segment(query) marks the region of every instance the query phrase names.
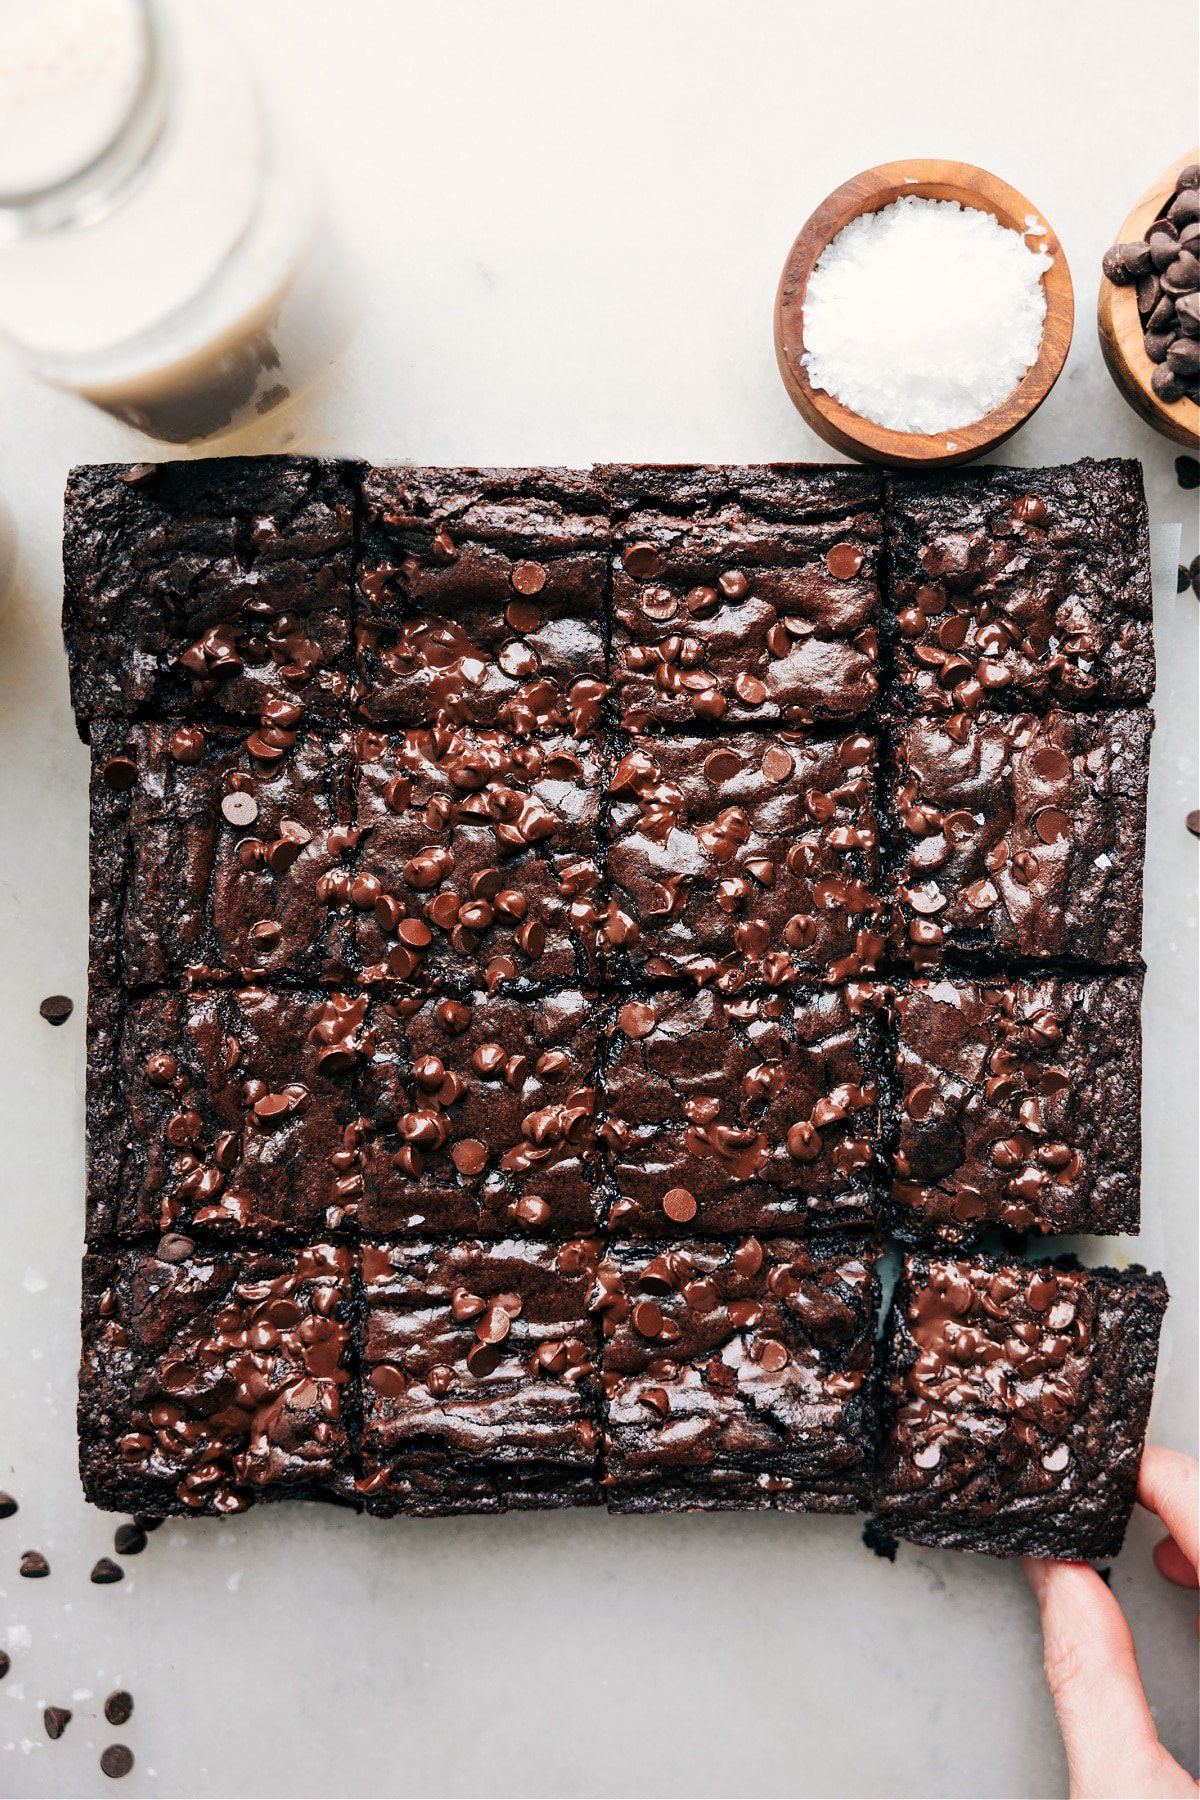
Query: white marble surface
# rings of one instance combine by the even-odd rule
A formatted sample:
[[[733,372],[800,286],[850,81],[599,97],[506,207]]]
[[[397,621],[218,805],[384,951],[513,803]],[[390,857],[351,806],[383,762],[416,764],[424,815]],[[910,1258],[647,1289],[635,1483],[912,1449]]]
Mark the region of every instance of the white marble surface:
[[[383,1525],[320,1509],[284,1508],[230,1523],[167,1526],[113,1589],[87,1583],[113,1523],[84,1505],[75,1479],[73,1419],[81,1210],[86,855],[85,756],[72,731],[58,628],[60,492],[70,462],[144,455],[134,434],[0,365],[0,484],[21,530],[19,577],[0,625],[0,1182],[0,1484],[20,1496],[20,1514],[0,1524],[0,1637],[14,1663],[0,1690],[0,1792],[35,1795],[96,1794],[99,1748],[118,1735],[138,1753],[128,1795],[1052,1795],[1066,1792],[1032,1604],[1017,1568],[905,1548],[891,1569],[862,1550],[856,1522],[742,1516],[621,1521],[586,1515]],[[1194,135],[1196,22],[1187,0],[1155,0],[1167,53],[1113,0],[1005,0],[1005,6],[728,0],[477,0],[229,1],[274,87],[308,122],[346,243],[360,331],[333,378],[303,411],[253,442],[439,462],[822,456],[780,386],[769,337],[772,292],[787,245],[816,200],[857,168],[910,153],[951,155],[992,167],[1048,211],[1076,273],[1079,328],[1064,380],[1008,455],[1027,464],[1118,452],[1143,458],[1155,525],[1184,520],[1185,560],[1196,551],[1195,509],[1173,480],[1174,449],[1142,427],[1109,386],[1091,326],[1097,270],[1108,236],[1148,179]],[[1196,599],[1167,593],[1157,607],[1160,673],[1147,880],[1145,1236],[1114,1248],[1166,1269],[1173,1292],[1152,1429],[1161,1442],[1196,1448],[1196,847],[1182,820],[1200,798],[1196,767]],[[1154,1575],[1143,1517],[1115,1569],[1163,1736],[1196,1766],[1194,1602]],[[98,1702],[118,1682],[136,1694],[136,1716],[119,1734],[104,1726]],[[55,990],[76,996],[74,1019],[51,1031],[36,1009]],[[54,1565],[48,1582],[17,1580],[20,1551],[37,1546]],[[45,1739],[40,1708],[50,1701],[76,1712],[61,1742]]]

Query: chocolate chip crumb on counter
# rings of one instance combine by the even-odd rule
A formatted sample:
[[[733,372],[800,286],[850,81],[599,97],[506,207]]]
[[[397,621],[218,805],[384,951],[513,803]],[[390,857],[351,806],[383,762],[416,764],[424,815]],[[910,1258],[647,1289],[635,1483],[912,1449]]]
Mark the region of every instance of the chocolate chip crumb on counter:
[[[908,1257],[893,1302],[885,1379],[885,1437],[876,1491],[876,1516],[887,1531],[917,1543],[1015,1555],[1085,1560],[1117,1554],[1133,1507],[1167,1293],[1161,1278],[1134,1267],[1121,1271],[1020,1263],[983,1255],[945,1259],[915,1255]]]

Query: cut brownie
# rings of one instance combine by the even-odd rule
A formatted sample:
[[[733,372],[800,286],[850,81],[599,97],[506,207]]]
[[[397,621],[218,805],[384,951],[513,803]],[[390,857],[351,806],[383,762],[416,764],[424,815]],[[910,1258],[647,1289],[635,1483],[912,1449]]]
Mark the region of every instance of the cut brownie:
[[[88,1225],[90,1240],[179,1229],[259,1235],[281,1228],[300,1234],[338,1228],[354,1213],[361,1185],[358,1167],[354,1071],[373,1048],[364,1025],[368,999],[337,993],[324,995],[254,988],[181,994],[162,991],[138,998],[93,991],[90,1003],[87,1113],[89,1146]]]
[[[877,621],[882,528],[879,478],[867,472],[782,464],[749,468],[601,468],[596,471],[614,506],[611,672],[624,725],[634,732],[658,724],[781,722],[791,725],[855,717],[869,708],[877,695]]]
[[[348,908],[332,902],[335,878],[355,840],[349,828],[353,801],[349,733],[330,740],[288,727],[268,734],[182,724],[132,724],[103,720],[92,723],[91,852],[91,978],[132,987],[167,982],[195,983],[280,976],[309,981],[346,981],[353,955]]]
[[[484,993],[373,1005],[370,1020],[371,1058],[360,1081],[365,1113],[371,1122],[358,1152],[365,1187],[358,1217],[364,1231],[416,1235],[503,1233],[518,1227],[566,1238],[596,1224],[599,1168],[595,1144],[597,1007],[593,998],[575,990],[563,990],[545,998],[523,1001]]]
[[[1138,1231],[1141,1214],[1141,976],[1099,976],[1089,981],[973,981],[945,976],[911,983],[896,994],[900,1102],[891,1207],[891,1228],[902,1241],[968,1244],[990,1225],[1046,1233]]]
[[[869,1499],[876,1435],[873,1354],[879,1290],[872,1248],[835,1237],[821,1244],[749,1237],[737,1243],[689,1239],[667,1247],[611,1247],[600,1268],[593,1308],[601,1322],[605,1485],[609,1507],[629,1513],[682,1508],[762,1507],[835,1512],[855,1511]]]
[[[255,1500],[352,1495],[352,1478],[345,1421],[351,1332],[349,1317],[351,1251],[322,1241],[286,1251],[211,1252],[178,1235],[166,1236],[155,1250],[139,1248],[85,1257],[79,1415],[81,1477],[88,1500],[112,1510],[165,1514],[236,1512]]]
[[[990,1224],[1045,1233],[1137,1233],[1140,1214],[1140,975],[1126,975],[1079,981],[1051,977],[1033,982],[1004,979],[985,984],[955,977],[913,981],[897,994],[899,1104],[889,1222],[901,1240],[968,1243]]]
[[[301,704],[309,715],[336,715],[347,707],[351,672],[350,587],[358,465],[302,458],[256,457],[74,468],[69,478],[65,509],[63,626],[70,665],[72,699],[82,732],[95,716],[232,716],[271,719],[266,703]]]
[[[1117,965],[1136,961],[1139,954],[1148,767],[1152,714],[1139,709],[1092,715],[1053,711],[1044,717],[988,713],[906,722],[896,735],[894,782],[896,839],[890,859],[889,893],[896,904],[894,928],[897,951],[920,964],[936,961],[944,949],[996,957],[1071,958]]]
[[[1024,1264],[981,1255],[954,1260],[909,1256],[895,1296],[888,1367],[887,1433],[877,1491],[877,1514],[885,1529],[917,1543],[1076,1560],[1116,1554],[1132,1508],[1151,1399],[1159,1332],[1168,1297],[1161,1277],[1133,1268],[1122,1272]]]
[[[1131,705],[1149,699],[1154,683],[1148,524],[1140,467],[1134,460],[1083,461],[1065,468],[992,468],[962,475],[892,480],[887,493],[888,534],[899,628],[897,663],[899,699],[919,711],[956,712],[982,705],[1019,707]]]
[[[358,585],[359,704],[366,718],[407,724],[498,724],[517,732],[563,728],[579,732],[597,723],[605,686],[601,619],[605,599],[610,528],[604,500],[585,472],[562,469],[395,468],[368,470],[363,484],[364,526]]]
[[[875,1156],[879,1135],[877,1073],[882,1055],[874,996],[864,987],[728,999],[706,988],[695,994],[660,992],[608,1005],[605,1024],[606,1070],[601,1134],[617,1196],[608,1215],[612,1232],[640,1236],[806,1230],[811,1225],[863,1224],[876,1216]]]
[[[686,977],[732,990],[750,983],[782,986],[802,975],[841,982],[872,968],[885,942],[879,930],[878,824],[874,802],[875,739],[858,733],[835,738],[780,734],[636,739],[607,780],[606,866],[611,895],[601,936],[609,971],[627,980]]]
[[[355,907],[357,944],[369,972],[422,983],[484,980],[493,987],[515,982],[534,987],[594,980],[598,882],[599,744],[565,735],[521,739],[500,731],[444,726],[392,734],[360,730],[356,813],[361,842],[355,876],[344,878],[345,894]]]
[[[593,1239],[552,1245],[521,1242],[384,1245],[366,1242],[361,1250],[365,1308],[360,1492],[372,1512],[440,1513],[586,1504],[598,1502],[596,1397],[597,1330],[586,1309],[600,1249]]]

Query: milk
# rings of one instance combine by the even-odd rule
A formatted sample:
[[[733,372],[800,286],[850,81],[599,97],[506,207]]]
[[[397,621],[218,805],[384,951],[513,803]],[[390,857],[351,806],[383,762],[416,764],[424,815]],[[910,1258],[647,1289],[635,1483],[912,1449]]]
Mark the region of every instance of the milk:
[[[331,354],[332,326],[321,267],[306,265],[318,223],[309,185],[282,161],[244,60],[202,0],[0,0],[0,327],[44,378],[73,389],[154,436],[182,442],[220,431],[278,405]]]

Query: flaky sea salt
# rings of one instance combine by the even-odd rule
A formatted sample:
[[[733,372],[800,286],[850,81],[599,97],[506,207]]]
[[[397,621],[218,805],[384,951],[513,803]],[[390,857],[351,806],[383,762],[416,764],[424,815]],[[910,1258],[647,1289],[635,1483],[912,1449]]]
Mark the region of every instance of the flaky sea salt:
[[[1041,278],[1053,259],[985,211],[917,196],[904,196],[885,208],[853,219],[827,246],[810,276],[804,306],[805,363],[812,386],[826,391],[862,416],[891,429],[921,434],[940,433],[975,421],[1006,399],[1037,357],[1046,310]]]

